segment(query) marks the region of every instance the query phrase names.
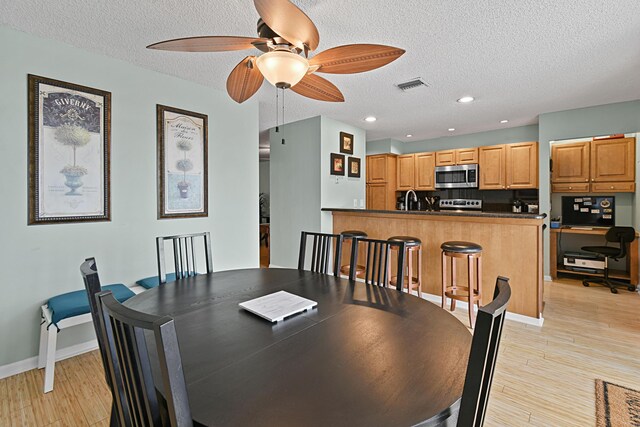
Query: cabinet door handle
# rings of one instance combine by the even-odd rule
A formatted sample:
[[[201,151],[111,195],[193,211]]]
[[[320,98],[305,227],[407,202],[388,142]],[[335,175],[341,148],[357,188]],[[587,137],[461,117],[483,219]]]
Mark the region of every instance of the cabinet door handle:
[[[573,187],[569,186],[569,190],[573,189],[571,188]]]
[[[611,186],[610,189],[614,189],[614,186]]]

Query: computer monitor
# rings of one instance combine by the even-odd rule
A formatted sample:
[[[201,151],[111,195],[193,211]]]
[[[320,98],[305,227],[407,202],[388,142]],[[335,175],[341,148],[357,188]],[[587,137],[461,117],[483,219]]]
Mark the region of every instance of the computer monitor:
[[[568,226],[581,226],[610,227],[615,225],[615,196],[562,196],[562,224]]]

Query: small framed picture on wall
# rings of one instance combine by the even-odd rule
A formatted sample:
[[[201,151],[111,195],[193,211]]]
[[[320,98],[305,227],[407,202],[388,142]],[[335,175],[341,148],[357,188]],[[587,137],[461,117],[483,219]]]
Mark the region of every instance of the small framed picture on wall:
[[[361,163],[360,158],[350,157],[348,159],[348,176],[351,177],[359,178],[361,177],[360,166]]]
[[[341,154],[331,153],[331,175],[336,175],[345,176],[345,156]]]
[[[354,150],[353,146],[354,142],[354,138],[352,134],[349,134],[345,132],[340,132],[340,151],[341,153],[350,154],[354,154]]]

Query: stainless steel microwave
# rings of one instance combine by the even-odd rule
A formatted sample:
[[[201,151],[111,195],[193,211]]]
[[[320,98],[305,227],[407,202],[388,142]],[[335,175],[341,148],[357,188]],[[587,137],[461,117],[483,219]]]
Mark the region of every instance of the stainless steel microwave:
[[[478,188],[479,176],[479,171],[478,164],[465,164],[467,165],[447,166],[440,166],[435,168],[435,188],[438,189],[465,188]]]

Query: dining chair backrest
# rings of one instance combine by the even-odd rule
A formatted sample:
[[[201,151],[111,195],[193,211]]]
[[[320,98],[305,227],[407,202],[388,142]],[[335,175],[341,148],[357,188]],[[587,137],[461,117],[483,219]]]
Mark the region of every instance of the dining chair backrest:
[[[206,273],[213,273],[210,232],[203,232],[201,233],[188,234],[169,236],[162,236],[156,238],[159,283],[164,284],[167,280],[167,271],[165,263],[165,243],[170,240],[173,250],[173,257],[174,271],[176,279],[180,279],[192,276],[198,275],[197,264],[198,253],[195,249],[194,240],[202,239],[204,246],[204,258],[206,266]]]
[[[107,382],[110,386],[110,379],[108,375],[106,375],[107,366],[106,346],[103,340],[103,335],[100,326],[99,318],[100,314],[97,304],[96,295],[101,292],[101,286],[96,263],[94,258],[88,258],[81,264],[80,269],[87,294],[91,316],[92,318],[98,344],[99,350],[105,371]]]
[[[298,270],[304,270],[307,250],[307,241],[308,237],[313,237],[310,271],[318,273],[328,274],[330,270],[334,276],[338,277],[340,270],[340,262],[342,255],[342,245],[343,239],[341,234],[328,234],[302,231],[301,235],[298,265]]]
[[[115,403],[120,426],[193,426],[174,322],[171,317],[161,317],[135,311],[121,304],[108,291],[97,294],[97,304],[100,311],[100,321],[104,341],[107,345],[108,372],[113,386]],[[162,384],[156,384],[153,378],[144,331],[152,331],[156,347]],[[161,404],[157,393],[161,393],[166,403],[166,412]]]
[[[457,423],[457,427],[479,427],[483,425],[501,337],[507,306],[511,296],[511,290],[508,278],[498,277],[496,283],[493,301],[479,309],[475,325],[470,353]]]
[[[358,254],[361,247],[366,247],[364,264],[365,270],[364,279],[365,283],[388,287],[390,279],[391,253],[392,248],[397,247],[397,277],[396,286],[397,290],[403,290],[405,263],[406,243],[402,241],[391,241],[366,238],[353,238],[350,267],[350,280],[355,280],[357,276]]]

